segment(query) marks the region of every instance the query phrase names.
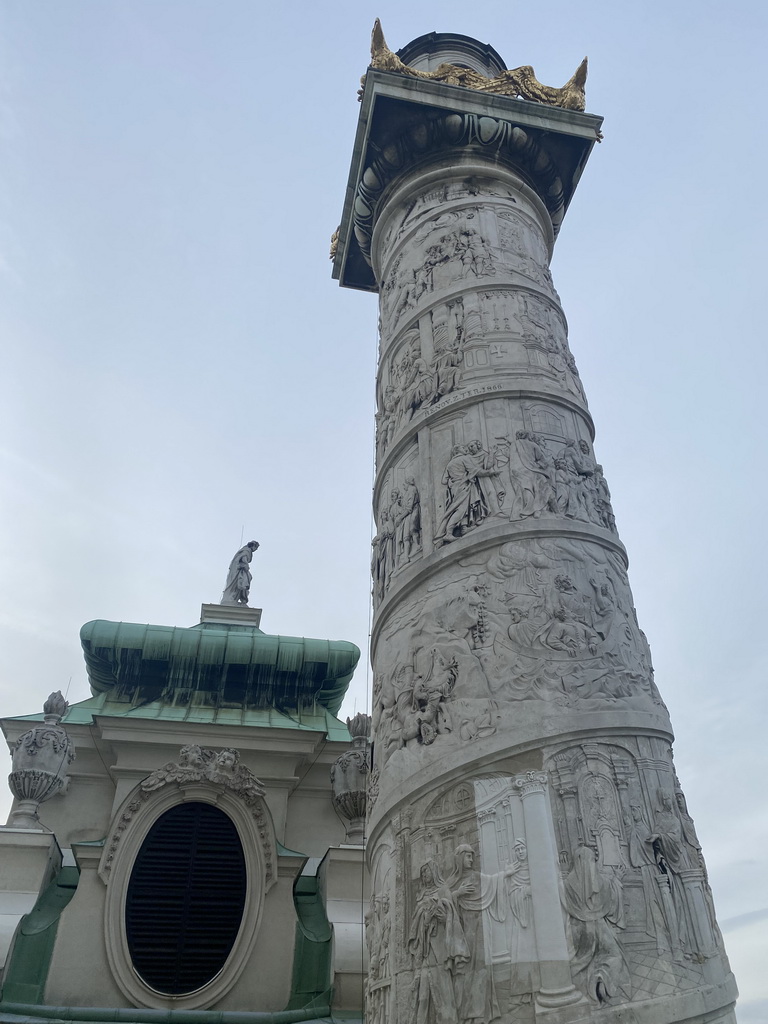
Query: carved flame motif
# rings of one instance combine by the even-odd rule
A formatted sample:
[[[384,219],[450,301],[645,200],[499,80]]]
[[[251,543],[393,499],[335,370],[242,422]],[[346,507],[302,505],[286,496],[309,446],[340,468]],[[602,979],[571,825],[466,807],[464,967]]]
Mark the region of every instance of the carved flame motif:
[[[470,69],[447,63],[440,64],[433,72],[423,72],[410,67],[388,48],[379,19],[377,17],[372,31],[371,54],[371,68],[474,89],[480,91],[524,99],[570,110],[585,111],[585,86],[589,61],[585,57],[574,74],[562,88],[547,86],[538,81],[531,66],[523,66],[505,71],[492,78]]]

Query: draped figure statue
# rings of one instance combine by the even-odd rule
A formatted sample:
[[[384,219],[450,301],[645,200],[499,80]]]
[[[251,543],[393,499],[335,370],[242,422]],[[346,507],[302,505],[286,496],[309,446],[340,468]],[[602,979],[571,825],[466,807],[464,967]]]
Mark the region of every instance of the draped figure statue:
[[[230,564],[226,581],[220,604],[225,605],[247,605],[252,577],[249,567],[254,553],[259,548],[259,542],[251,541],[236,552]]]

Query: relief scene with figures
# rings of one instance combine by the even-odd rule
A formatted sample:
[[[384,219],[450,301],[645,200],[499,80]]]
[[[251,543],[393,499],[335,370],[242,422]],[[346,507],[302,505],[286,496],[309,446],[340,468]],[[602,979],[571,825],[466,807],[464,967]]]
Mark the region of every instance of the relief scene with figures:
[[[366,919],[366,938],[373,965],[368,984],[370,1000],[385,1020],[394,976],[403,1016],[426,1024],[490,1022],[500,1019],[522,1024],[534,1021],[534,994],[542,987],[542,920],[553,915],[569,953],[574,987],[592,1005],[605,1007],[698,986],[706,976],[707,962],[723,950],[698,839],[675,774],[670,748],[661,741],[626,737],[616,742],[554,748],[546,759],[548,771],[468,777],[434,795],[424,797],[388,827],[374,863],[375,890]],[[556,858],[555,891],[544,891],[534,858],[551,851]],[[394,887],[393,854],[399,848],[406,884]]]

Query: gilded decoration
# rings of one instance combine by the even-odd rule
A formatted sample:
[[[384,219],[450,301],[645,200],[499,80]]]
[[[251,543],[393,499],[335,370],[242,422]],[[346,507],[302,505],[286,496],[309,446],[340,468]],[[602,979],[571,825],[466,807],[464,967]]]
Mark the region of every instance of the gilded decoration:
[[[372,31],[370,68],[473,89],[483,92],[514,97],[580,112],[585,111],[585,86],[588,68],[588,62],[586,56],[573,75],[562,88],[547,86],[538,81],[531,66],[524,66],[504,71],[492,79],[474,70],[447,63],[440,64],[433,72],[418,71],[404,63],[387,45],[380,22],[377,17]]]

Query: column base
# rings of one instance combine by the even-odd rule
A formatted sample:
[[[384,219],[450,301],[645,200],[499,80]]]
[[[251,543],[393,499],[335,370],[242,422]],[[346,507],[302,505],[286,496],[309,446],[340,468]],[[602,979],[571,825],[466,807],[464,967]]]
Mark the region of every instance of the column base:
[[[560,989],[543,989],[535,994],[535,1005],[537,1009],[545,1010],[554,1009],[587,1001],[581,992],[579,992],[573,985]]]

